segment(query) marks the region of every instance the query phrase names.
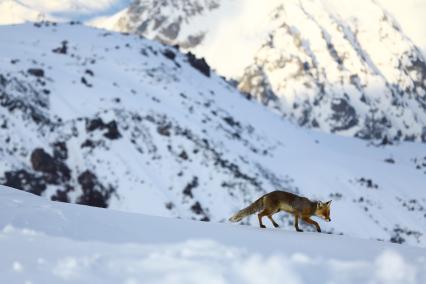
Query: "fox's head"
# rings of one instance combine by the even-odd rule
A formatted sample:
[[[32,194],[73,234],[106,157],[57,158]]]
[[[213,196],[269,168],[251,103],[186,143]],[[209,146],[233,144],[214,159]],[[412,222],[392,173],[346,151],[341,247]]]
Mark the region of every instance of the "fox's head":
[[[329,222],[331,221],[330,216],[330,208],[331,200],[324,203],[323,202],[319,202],[318,201],[316,210],[315,215]]]

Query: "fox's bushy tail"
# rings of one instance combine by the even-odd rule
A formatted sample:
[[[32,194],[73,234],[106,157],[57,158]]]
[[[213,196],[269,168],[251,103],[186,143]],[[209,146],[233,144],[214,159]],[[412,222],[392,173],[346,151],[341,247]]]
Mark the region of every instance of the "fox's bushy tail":
[[[229,221],[233,222],[237,222],[241,220],[243,218],[250,215],[260,211],[262,210],[264,206],[263,203],[263,197],[261,197],[247,207],[237,212],[236,214],[229,218]]]

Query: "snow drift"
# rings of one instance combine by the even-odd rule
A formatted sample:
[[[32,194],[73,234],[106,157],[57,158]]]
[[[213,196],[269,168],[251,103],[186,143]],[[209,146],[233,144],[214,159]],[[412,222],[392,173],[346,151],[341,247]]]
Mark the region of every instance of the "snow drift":
[[[0,280],[5,283],[157,283],[291,283],[324,283],[328,282],[349,283],[422,283],[426,280],[426,253],[424,249],[324,234],[287,232],[277,229],[260,229],[243,226],[180,220],[149,216],[54,202],[26,193],[2,186],[0,190],[0,248],[2,252]]]

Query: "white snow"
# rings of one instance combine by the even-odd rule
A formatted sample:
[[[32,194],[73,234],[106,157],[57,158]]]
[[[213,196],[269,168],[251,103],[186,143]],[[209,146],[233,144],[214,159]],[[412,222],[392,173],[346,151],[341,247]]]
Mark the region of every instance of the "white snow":
[[[342,236],[313,233],[288,232],[278,229],[261,229],[244,226],[189,221],[127,213],[48,201],[40,197],[2,186],[0,190],[0,249],[2,253],[0,260],[0,282],[5,283],[200,283],[287,283],[291,284],[312,283],[422,283],[426,280],[426,250],[408,246],[391,244],[375,241],[368,241]],[[35,233],[27,234],[28,229]]]

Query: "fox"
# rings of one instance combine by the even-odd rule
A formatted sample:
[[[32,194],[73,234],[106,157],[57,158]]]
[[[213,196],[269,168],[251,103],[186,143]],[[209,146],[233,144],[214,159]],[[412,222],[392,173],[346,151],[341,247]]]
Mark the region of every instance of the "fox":
[[[278,212],[283,211],[294,215],[295,220],[294,225],[297,232],[304,232],[299,227],[299,219],[301,219],[307,223],[314,226],[318,232],[321,232],[321,228],[317,222],[311,219],[312,216],[316,216],[321,218],[328,222],[331,222],[330,211],[331,200],[326,202],[316,201],[312,201],[305,197],[302,197],[292,193],[284,191],[273,191],[262,196],[247,207],[239,211],[231,217],[229,219],[230,222],[238,222],[243,218],[258,212],[258,220],[261,228],[266,228],[262,221],[263,216],[267,216],[275,228],[280,226],[273,220],[272,215]]]

